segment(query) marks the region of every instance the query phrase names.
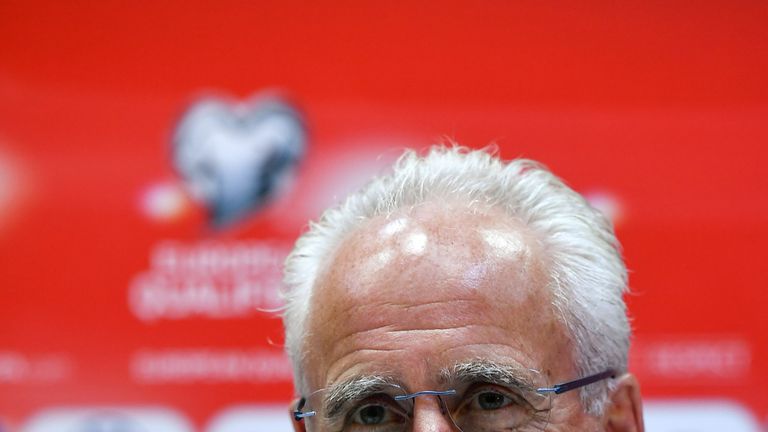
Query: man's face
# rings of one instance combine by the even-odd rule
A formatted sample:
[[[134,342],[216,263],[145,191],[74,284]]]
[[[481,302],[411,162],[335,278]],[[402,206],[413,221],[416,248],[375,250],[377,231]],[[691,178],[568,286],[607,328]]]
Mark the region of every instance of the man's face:
[[[304,368],[311,391],[335,387],[362,377],[386,375],[395,379],[411,392],[469,387],[472,383],[452,381],[447,375],[456,365],[489,364],[521,370],[534,369],[549,383],[562,382],[577,378],[573,358],[573,348],[552,306],[552,296],[546,285],[547,270],[544,253],[535,239],[522,224],[496,209],[473,211],[460,206],[428,203],[409,210],[371,220],[345,238],[319,277],[313,296],[304,348]],[[576,391],[554,397],[548,420],[548,430],[598,430],[600,421],[584,414]],[[415,400],[412,428],[416,431],[435,431],[452,430],[435,397],[420,397]]]

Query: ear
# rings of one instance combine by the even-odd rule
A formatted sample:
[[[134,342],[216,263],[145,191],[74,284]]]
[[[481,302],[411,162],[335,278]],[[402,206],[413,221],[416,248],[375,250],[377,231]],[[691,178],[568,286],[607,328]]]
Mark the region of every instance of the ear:
[[[298,404],[300,399],[297,398],[293,400],[289,406],[289,414],[293,428],[294,432],[306,432],[306,428],[304,420],[298,421],[294,416],[294,412]]]
[[[617,378],[615,390],[611,393],[604,417],[605,430],[611,432],[644,432],[644,427],[642,409],[642,405],[639,384],[636,378],[630,374],[625,374]]]

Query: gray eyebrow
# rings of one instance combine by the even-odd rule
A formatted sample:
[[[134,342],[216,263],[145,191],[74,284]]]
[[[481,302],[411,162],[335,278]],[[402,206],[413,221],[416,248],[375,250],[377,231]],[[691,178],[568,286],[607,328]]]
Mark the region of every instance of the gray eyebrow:
[[[476,382],[484,382],[501,384],[515,388],[526,393],[534,393],[537,389],[533,376],[539,372],[516,365],[500,363],[488,360],[481,359],[458,363],[449,368],[443,369],[440,374],[440,381],[448,385],[465,384]]]
[[[344,412],[344,407],[349,404],[353,404],[377,393],[381,391],[384,386],[389,385],[401,385],[398,381],[390,376],[378,375],[352,377],[346,380],[329,388],[324,398],[323,406],[325,409],[325,417],[330,420],[334,419]]]

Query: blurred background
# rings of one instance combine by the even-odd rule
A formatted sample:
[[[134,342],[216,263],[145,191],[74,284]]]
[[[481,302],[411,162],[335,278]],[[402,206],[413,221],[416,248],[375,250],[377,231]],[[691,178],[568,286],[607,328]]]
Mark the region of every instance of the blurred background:
[[[633,293],[627,297],[635,331],[630,367],[642,381],[648,431],[759,431],[768,425],[768,282],[765,245],[768,241],[768,82],[768,4],[761,1],[546,2],[542,1],[386,2],[16,1],[0,0],[0,431],[66,432],[275,432],[290,430],[286,406],[293,396],[290,369],[283,354],[278,291],[282,261],[307,221],[390,164],[406,148],[425,149],[436,141],[455,140],[472,148],[495,144],[503,158],[526,157],[542,161],[613,219],[630,269]]]

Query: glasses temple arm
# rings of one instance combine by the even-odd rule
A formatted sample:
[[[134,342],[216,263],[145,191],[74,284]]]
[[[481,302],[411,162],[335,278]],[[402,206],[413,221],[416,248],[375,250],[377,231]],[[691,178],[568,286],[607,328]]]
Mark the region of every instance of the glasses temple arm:
[[[551,387],[539,388],[536,392],[543,393],[552,393],[559,394],[585,386],[607,378],[615,378],[616,373],[613,369],[609,369],[603,372],[572,381],[555,385]]]
[[[307,417],[316,416],[316,411],[303,412],[302,410],[306,402],[306,398],[302,397],[299,401],[293,413],[294,418],[297,422],[303,420],[303,418]]]

